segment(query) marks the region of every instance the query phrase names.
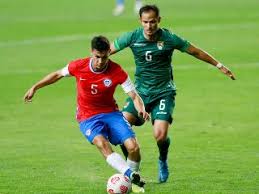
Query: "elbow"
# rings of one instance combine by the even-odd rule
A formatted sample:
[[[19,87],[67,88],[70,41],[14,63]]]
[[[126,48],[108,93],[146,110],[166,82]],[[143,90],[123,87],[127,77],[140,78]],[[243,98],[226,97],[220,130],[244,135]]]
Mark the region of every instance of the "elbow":
[[[57,79],[59,79],[63,77],[63,76],[60,70],[59,70],[55,72],[53,72],[53,76]]]

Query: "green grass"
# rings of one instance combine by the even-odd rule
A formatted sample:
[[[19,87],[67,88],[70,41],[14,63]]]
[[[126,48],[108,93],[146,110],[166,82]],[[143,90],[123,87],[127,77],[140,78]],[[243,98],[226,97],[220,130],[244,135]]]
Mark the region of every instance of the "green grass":
[[[26,90],[36,81],[46,74],[64,66],[71,60],[89,55],[89,41],[93,35],[103,34],[112,40],[123,32],[132,30],[139,25],[136,15],[132,14],[133,2],[127,1],[127,9],[124,15],[116,18],[111,15],[114,3],[101,4],[101,1],[85,1],[81,0],[69,1],[17,1],[0,0],[0,63],[1,67],[0,76],[0,193],[7,194],[11,193],[24,194],[83,193],[96,194],[105,193],[106,181],[115,171],[108,166],[94,146],[90,145],[81,134],[74,118],[75,112],[75,95],[74,80],[64,79],[57,84],[40,90],[36,95],[32,104],[23,104],[22,98]],[[234,71],[237,81],[232,81],[223,75],[216,69],[187,55],[176,52],[174,57],[175,77],[178,89],[177,102],[174,116],[175,121],[169,133],[173,140],[169,158],[171,176],[166,184],[157,184],[157,150],[152,134],[152,128],[150,122],[136,129],[142,152],[142,174],[147,179],[146,193],[154,194],[193,193],[259,193],[259,61],[258,49],[259,41],[259,4],[258,0],[229,0],[205,1],[201,0],[191,1],[169,0],[159,1],[145,1],[158,4],[161,9],[162,20],[161,26],[169,28],[215,56]],[[123,65],[133,78],[134,65],[131,53],[128,49],[111,57]],[[126,97],[120,88],[115,94],[121,107]]]

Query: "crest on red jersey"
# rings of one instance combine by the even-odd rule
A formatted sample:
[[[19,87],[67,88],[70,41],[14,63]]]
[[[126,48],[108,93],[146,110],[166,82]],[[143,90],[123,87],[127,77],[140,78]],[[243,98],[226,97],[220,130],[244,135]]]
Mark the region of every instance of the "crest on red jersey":
[[[110,87],[112,83],[113,82],[109,79],[105,79],[103,82],[106,87]]]
[[[91,129],[87,129],[85,133],[86,136],[90,136],[91,134]]]

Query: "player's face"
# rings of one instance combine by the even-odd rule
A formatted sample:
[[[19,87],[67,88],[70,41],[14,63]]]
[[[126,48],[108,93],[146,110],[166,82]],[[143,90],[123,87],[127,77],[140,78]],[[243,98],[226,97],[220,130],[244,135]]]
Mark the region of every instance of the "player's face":
[[[102,51],[102,52],[95,49],[93,49],[92,52],[93,64],[93,68],[98,71],[99,71],[103,70],[106,66],[109,59],[110,51],[111,50],[107,51]]]
[[[155,12],[151,10],[152,11],[144,12],[143,12],[140,18],[140,21],[144,29],[144,31],[145,35],[149,37],[155,34],[158,29],[158,27],[160,20],[160,16],[157,16]]]

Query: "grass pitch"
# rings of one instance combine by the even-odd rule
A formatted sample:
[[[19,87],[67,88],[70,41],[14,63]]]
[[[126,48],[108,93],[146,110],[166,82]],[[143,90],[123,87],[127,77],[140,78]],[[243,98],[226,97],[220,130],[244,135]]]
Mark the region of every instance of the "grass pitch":
[[[75,81],[71,79],[64,79],[55,85],[40,90],[36,95],[32,104],[23,104],[22,98],[26,90],[36,81],[48,73],[64,66],[71,60],[89,55],[90,40],[95,35],[103,34],[112,40],[123,32],[129,31],[139,26],[137,16],[133,14],[133,2],[127,1],[126,13],[120,17],[112,17],[114,2],[102,1],[64,1],[0,0],[0,63],[1,67],[0,76],[0,193],[7,194],[11,193],[24,194],[84,193],[95,194],[105,193],[107,178],[115,173],[105,162],[99,152],[84,139],[74,118],[75,112]],[[258,0],[229,0],[205,1],[201,0],[191,1],[169,0],[159,1],[147,1],[147,3],[155,3],[160,7],[162,19],[161,26],[166,27],[212,54],[235,73],[237,81],[230,80],[216,69],[187,55],[175,51],[174,66],[174,73],[178,91],[174,116],[175,121],[168,134],[174,139],[169,156],[170,171],[171,175],[167,183],[157,185],[157,152],[150,123],[135,129],[142,151],[142,174],[147,179],[146,193],[154,194],[193,193],[259,193],[259,102],[259,57],[258,52],[259,38],[259,4]],[[112,59],[122,64],[133,79],[134,73],[133,57],[129,49],[112,56]],[[126,97],[120,88],[115,94],[121,107]]]

